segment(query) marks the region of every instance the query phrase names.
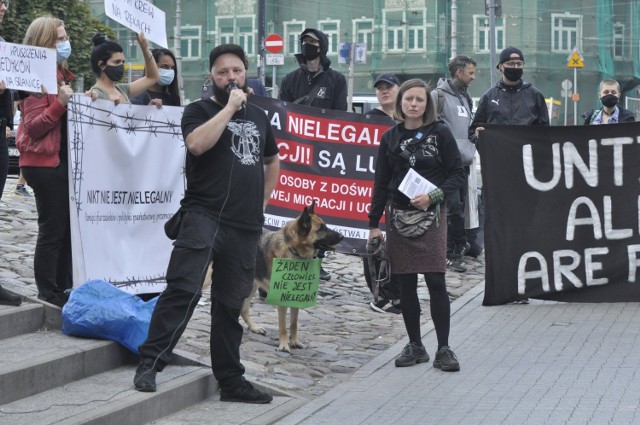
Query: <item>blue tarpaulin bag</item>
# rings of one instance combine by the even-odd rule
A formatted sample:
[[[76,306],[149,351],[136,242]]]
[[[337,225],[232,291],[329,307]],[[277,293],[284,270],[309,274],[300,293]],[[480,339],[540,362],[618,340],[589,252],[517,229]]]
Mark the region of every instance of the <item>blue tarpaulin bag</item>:
[[[148,334],[151,316],[156,304],[158,297],[146,302],[134,295],[117,288],[111,284],[102,280],[92,280],[71,291],[69,299],[62,309],[62,332],[66,335],[113,340],[123,345],[134,353],[138,353],[138,346],[144,342]]]

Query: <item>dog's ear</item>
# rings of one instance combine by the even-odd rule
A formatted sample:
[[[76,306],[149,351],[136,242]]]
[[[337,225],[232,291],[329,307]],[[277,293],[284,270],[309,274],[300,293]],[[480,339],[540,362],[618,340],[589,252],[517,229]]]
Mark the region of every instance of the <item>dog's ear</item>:
[[[315,198],[312,202],[312,203],[309,207],[309,213],[311,214],[315,214],[314,210],[315,206]]]
[[[297,220],[298,228],[298,235],[303,236],[307,236],[310,232],[312,227],[310,214],[309,211],[309,207],[305,207],[301,215]]]

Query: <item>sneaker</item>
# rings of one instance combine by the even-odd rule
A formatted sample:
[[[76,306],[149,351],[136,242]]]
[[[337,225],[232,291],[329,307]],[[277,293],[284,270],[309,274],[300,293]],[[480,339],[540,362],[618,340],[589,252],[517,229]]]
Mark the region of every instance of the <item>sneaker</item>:
[[[154,362],[148,359],[144,359],[146,360],[141,360],[136,370],[136,373],[134,379],[134,385],[136,390],[143,392],[156,392],[156,377],[157,371],[153,364]]]
[[[15,191],[16,194],[27,197],[33,197],[33,195],[28,191],[24,185],[17,185]]]
[[[465,255],[470,251],[471,247],[471,246],[468,241],[464,241],[464,243],[456,243],[454,246],[453,253],[458,255],[461,257]]]
[[[433,363],[433,367],[441,369],[443,371],[459,371],[460,367],[459,363],[455,354],[450,348],[449,346],[442,346],[437,352]]]
[[[257,389],[243,377],[242,379],[238,384],[231,386],[221,388],[220,393],[220,401],[229,402],[239,402],[255,404],[265,404],[269,403],[273,400],[273,396],[265,392],[263,392]]]
[[[524,305],[529,304],[529,299],[527,298],[522,298],[524,299],[517,300],[512,303],[517,304],[522,304]]]
[[[384,307],[386,307],[390,302],[390,300],[382,298],[380,298],[378,302],[371,301],[369,304],[370,308],[375,311],[380,313],[384,313],[385,312]]]
[[[402,311],[401,304],[399,303],[392,302],[392,305],[384,310],[385,312],[400,315],[398,314],[402,314]]]
[[[22,297],[6,290],[0,286],[0,305],[2,305],[19,306],[22,302]]]
[[[427,352],[425,346],[410,342],[404,348],[400,356],[395,359],[395,367],[404,367],[416,365],[418,363],[424,363],[429,361],[429,356]]]
[[[447,261],[447,267],[452,270],[456,272],[463,273],[467,271],[467,269],[464,265],[463,259],[459,258],[452,258],[448,257],[446,261]]]
[[[482,247],[474,246],[470,248],[470,249],[465,255],[470,257],[477,258],[483,253],[483,249]]]
[[[321,266],[320,271],[319,279],[321,280],[328,281],[331,279],[331,274],[328,272]]]

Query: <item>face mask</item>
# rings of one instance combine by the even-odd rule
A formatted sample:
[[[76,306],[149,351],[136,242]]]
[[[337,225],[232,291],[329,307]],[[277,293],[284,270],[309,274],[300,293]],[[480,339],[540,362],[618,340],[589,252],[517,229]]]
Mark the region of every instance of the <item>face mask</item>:
[[[307,60],[312,60],[318,57],[320,53],[319,50],[319,46],[312,45],[312,44],[305,43],[303,44],[302,45],[302,56]]]
[[[61,42],[56,44],[57,58],[57,62],[62,62],[68,59],[69,58],[72,51],[71,45],[69,40],[65,40],[67,41]]]
[[[112,66],[108,65],[105,67],[103,71],[106,76],[112,81],[116,82],[121,80],[124,74],[124,64],[123,64],[116,66]]]
[[[612,107],[618,104],[619,100],[617,96],[612,94],[608,94],[600,98],[600,100],[605,107]]]
[[[504,67],[503,69],[503,73],[506,78],[510,81],[515,82],[519,81],[522,77],[523,73],[523,69],[521,68],[510,68]]]
[[[160,76],[158,83],[161,86],[166,86],[170,85],[173,81],[175,77],[175,71],[173,70],[160,68],[159,70]]]

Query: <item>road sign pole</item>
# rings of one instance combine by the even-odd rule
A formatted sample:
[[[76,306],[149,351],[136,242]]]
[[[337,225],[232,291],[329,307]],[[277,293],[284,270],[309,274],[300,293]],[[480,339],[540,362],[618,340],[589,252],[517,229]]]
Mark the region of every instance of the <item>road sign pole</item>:
[[[579,93],[577,86],[577,68],[574,68],[574,93]],[[574,125],[577,125],[577,110],[578,112],[577,105],[578,101],[576,100],[574,100]]]

